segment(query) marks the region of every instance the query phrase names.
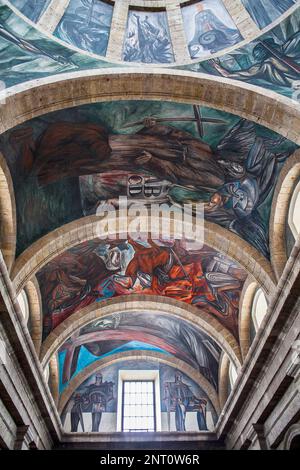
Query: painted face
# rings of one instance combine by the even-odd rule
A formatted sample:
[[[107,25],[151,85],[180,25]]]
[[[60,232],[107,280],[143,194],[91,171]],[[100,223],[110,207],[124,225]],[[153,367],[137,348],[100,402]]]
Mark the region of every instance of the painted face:
[[[219,193],[215,193],[211,198],[211,204],[220,206],[221,204],[222,206],[223,200],[222,202],[222,197]]]
[[[95,384],[97,385],[101,385],[103,380],[102,375],[98,375],[96,376],[96,380]]]

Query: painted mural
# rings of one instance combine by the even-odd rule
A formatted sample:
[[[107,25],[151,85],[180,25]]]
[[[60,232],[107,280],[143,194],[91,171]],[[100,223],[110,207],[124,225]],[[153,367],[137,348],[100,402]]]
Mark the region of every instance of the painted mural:
[[[242,2],[252,18],[256,23],[258,27],[262,29],[270,24],[274,21],[296,3],[296,0],[242,0]]]
[[[0,63],[1,65],[0,78],[7,88],[20,83],[35,79],[68,72],[111,66],[108,62],[104,62],[99,59],[93,59],[84,54],[77,53],[65,46],[61,45],[44,35],[24,21],[0,1]]]
[[[17,8],[27,17],[33,22],[37,22],[45,11],[49,5],[51,0],[10,0],[13,5]]]
[[[63,16],[54,33],[57,37],[73,45],[90,52],[105,56],[109,38],[113,9],[113,5],[100,0],[71,0]]]
[[[34,241],[63,224],[84,216],[95,213],[101,201],[112,200],[116,207],[118,195],[132,195],[132,181],[139,181],[142,198],[147,201],[147,188],[154,184],[159,188],[158,201],[181,206],[185,203],[200,202],[204,204],[204,217],[210,222],[216,223],[242,237],[265,256],[269,258],[268,224],[274,186],[281,167],[296,146],[282,137],[256,124],[226,113],[194,106],[174,103],[133,101],[94,104],[50,114],[26,123],[0,137],[0,148],[8,162],[13,178],[17,203],[18,235],[18,254]]]
[[[151,11],[143,12],[136,10],[130,10],[129,13],[123,53],[123,60],[127,62],[158,63],[170,63],[174,61],[174,57],[166,12],[153,12]]]
[[[267,88],[290,97],[291,97],[299,81],[300,65],[300,8],[293,14],[273,29],[256,40],[241,48],[236,49],[231,53],[191,66],[182,67],[195,71],[207,73],[229,78],[248,82],[252,84]]]
[[[189,52],[192,59],[203,57],[217,52],[228,47],[232,46],[243,39],[239,31],[228,13],[221,0],[205,0],[195,4],[189,5],[182,8],[183,23],[188,45]]]
[[[226,76],[273,90],[281,94],[291,97],[294,91],[294,84],[298,81],[299,71],[299,49],[300,7],[284,21],[257,40],[252,41],[246,46],[237,49],[230,54],[220,56],[218,60],[206,60],[178,68],[222,76]],[[108,62],[92,58],[83,53],[78,53],[50,39],[25,22],[0,0],[0,54],[1,74],[0,78],[8,87],[34,79],[41,78],[61,73],[114,66]],[[146,48],[146,56],[149,49],[156,50],[156,45],[150,48]],[[164,34],[159,32],[159,43]],[[163,44],[170,43],[169,39],[163,40]],[[151,45],[158,42],[152,38]],[[134,38],[130,41],[135,43]]]
[[[37,274],[43,302],[44,324],[44,337],[73,313],[95,302],[100,302],[121,295],[137,294],[166,296],[198,307],[200,311],[204,310],[215,317],[222,323],[238,338],[238,310],[240,293],[246,277],[246,272],[223,255],[206,246],[201,250],[195,249],[189,244],[187,249],[184,241],[163,242],[150,240],[146,243],[138,242],[130,239],[125,241],[103,242],[96,240],[83,243],[67,251],[50,262]]]
[[[158,370],[159,374],[160,396],[155,398],[160,401],[161,418],[161,431],[176,431],[181,432],[190,431],[213,431],[217,418],[216,412],[209,398],[199,385],[186,375],[170,366],[156,362],[140,361],[125,361],[109,366],[97,371],[82,383],[71,396],[64,409],[61,417],[65,432],[115,432],[117,428],[118,395],[119,379],[119,370],[141,371]],[[136,416],[134,425],[137,430],[144,427],[143,421]],[[138,412],[135,406],[134,412],[135,416]]]
[[[185,321],[159,314],[155,314],[147,312],[126,314],[122,312],[99,319],[83,328],[68,339],[60,349],[58,353],[59,373],[60,382],[59,389],[61,393],[73,378],[91,364],[112,355],[128,351],[155,351],[168,356],[172,355],[188,364],[197,370],[217,389],[218,385],[218,367],[221,350],[214,340],[195,327]]]

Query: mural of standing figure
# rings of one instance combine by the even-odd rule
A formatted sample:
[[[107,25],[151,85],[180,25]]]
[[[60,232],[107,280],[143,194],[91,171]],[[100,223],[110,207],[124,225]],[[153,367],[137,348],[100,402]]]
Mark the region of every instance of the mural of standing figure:
[[[128,22],[128,32],[124,47],[123,60],[131,62],[133,61],[147,63],[168,63],[173,62],[174,58],[171,45],[169,32],[165,12],[150,12],[146,15],[136,12],[130,12]]]
[[[72,405],[70,416],[71,414],[71,432],[77,432],[79,423],[80,423],[82,428],[82,432],[85,432],[83,417],[82,412],[82,397],[80,394],[76,394],[75,393],[73,407]]]
[[[168,414],[169,428],[170,426],[170,412],[175,410],[175,421],[176,431],[181,432],[186,432],[186,411],[195,411],[195,406],[198,407],[197,414],[197,418],[199,426],[199,429],[203,430],[207,430],[206,421],[206,415],[200,406],[206,405],[206,400],[200,399],[194,396],[193,392],[187,384],[183,382],[181,373],[177,372],[175,375],[175,382],[166,382],[164,385],[165,396],[164,397]]]
[[[92,420],[92,432],[99,432],[102,417],[102,413],[106,411],[107,407],[107,403],[113,399],[113,382],[103,382],[103,377],[101,373],[98,373],[95,378],[95,383],[88,386],[83,396],[84,400],[86,406],[91,406]]]

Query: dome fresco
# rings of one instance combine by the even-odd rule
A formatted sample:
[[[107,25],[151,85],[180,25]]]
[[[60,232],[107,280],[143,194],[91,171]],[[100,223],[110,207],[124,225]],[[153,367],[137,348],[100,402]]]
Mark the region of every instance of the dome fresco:
[[[294,94],[294,84],[297,80],[299,71],[299,35],[300,13],[298,8],[277,26],[262,35],[259,39],[251,41],[243,47],[236,46],[233,52],[223,55],[220,50],[217,58],[207,60],[204,56],[190,65],[173,66],[180,69],[208,74],[213,76],[229,78],[267,88],[289,97]],[[61,43],[55,42],[30,25],[21,20],[10,8],[0,3],[0,58],[2,66],[1,78],[6,87],[53,75],[92,69],[96,70],[109,67],[115,67],[117,63],[95,58],[71,49]]]
[[[222,0],[196,0],[191,2],[181,2],[181,11],[186,43],[190,58],[195,59],[205,57],[237,44],[243,40],[242,35]],[[140,62],[150,64],[167,64],[175,61],[171,36],[176,34],[176,29],[171,35],[167,11],[168,5],[161,7],[164,2],[159,2],[159,8],[151,8],[144,4],[137,8],[129,3],[129,7],[123,41],[123,50],[121,60],[128,62]],[[106,55],[115,3],[108,0],[69,0],[59,13],[60,19],[53,35],[67,43],[89,52],[102,56]],[[248,13],[258,27],[262,29],[268,26],[295,4],[295,0],[241,0]],[[50,0],[11,0],[11,4],[32,21],[38,23],[50,5]]]

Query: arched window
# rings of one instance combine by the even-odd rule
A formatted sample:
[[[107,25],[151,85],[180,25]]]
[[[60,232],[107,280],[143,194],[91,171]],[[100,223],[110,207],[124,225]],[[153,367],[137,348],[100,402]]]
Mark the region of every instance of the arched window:
[[[234,384],[236,381],[238,375],[236,369],[232,363],[230,363],[229,370],[229,377],[231,389],[233,388]]]
[[[44,371],[44,376],[46,383],[48,383],[50,374],[50,368],[49,363],[48,363],[45,368]]]
[[[261,288],[259,288],[256,293],[253,300],[252,309],[252,317],[256,332],[259,328],[267,311],[268,306],[266,298],[264,293]]]
[[[29,318],[29,305],[27,295],[25,291],[23,289],[18,296],[17,299],[25,322],[27,325]]]
[[[289,209],[288,222],[290,228],[295,239],[297,239],[300,232],[300,182],[299,182],[296,187],[293,193],[291,200]]]

